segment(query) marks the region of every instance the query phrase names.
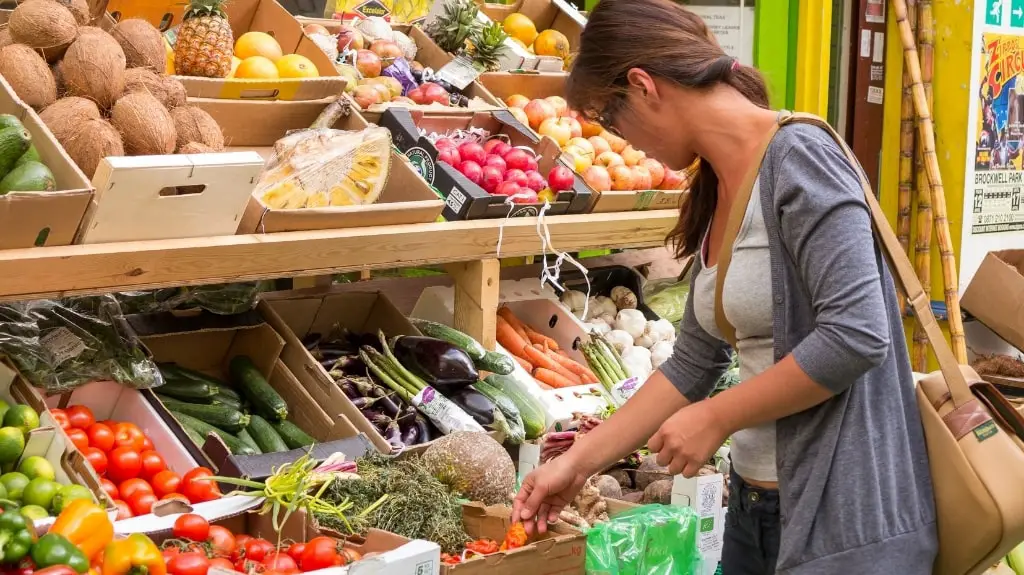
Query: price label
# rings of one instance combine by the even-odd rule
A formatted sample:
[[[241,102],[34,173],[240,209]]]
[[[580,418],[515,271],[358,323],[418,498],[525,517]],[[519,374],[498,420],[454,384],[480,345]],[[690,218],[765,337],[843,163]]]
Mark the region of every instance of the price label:
[[[481,72],[475,67],[470,59],[460,55],[455,58],[435,73],[435,78],[445,82],[453,86],[459,90],[463,90],[480,76]]]
[[[612,387],[611,392],[612,397],[618,406],[622,405],[638,391],[642,386],[644,382],[637,377],[633,376],[617,383]]]
[[[75,358],[87,349],[87,347],[83,340],[64,327],[60,327],[41,337],[39,343],[55,358],[55,365],[59,365],[67,360]]]
[[[445,435],[457,431],[472,431],[481,432],[485,431],[475,420],[459,407],[432,388],[428,386],[415,396],[412,400],[412,404],[431,420]]]

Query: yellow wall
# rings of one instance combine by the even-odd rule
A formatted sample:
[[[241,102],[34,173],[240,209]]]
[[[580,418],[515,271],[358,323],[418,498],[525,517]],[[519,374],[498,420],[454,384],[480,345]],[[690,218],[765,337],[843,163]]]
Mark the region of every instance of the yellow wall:
[[[935,0],[933,6],[935,28],[934,111],[937,156],[945,190],[949,222],[955,252],[959,260],[963,215],[968,114],[973,22],[973,0]],[[880,203],[895,228],[897,207],[900,116],[903,54],[894,14],[890,5],[888,19],[884,125],[881,162]],[[931,271],[932,300],[943,300],[943,281],[938,253],[933,240]],[[914,324],[907,321],[908,342]],[[915,224],[911,238],[917,233]],[[936,369],[933,361],[929,368]]]

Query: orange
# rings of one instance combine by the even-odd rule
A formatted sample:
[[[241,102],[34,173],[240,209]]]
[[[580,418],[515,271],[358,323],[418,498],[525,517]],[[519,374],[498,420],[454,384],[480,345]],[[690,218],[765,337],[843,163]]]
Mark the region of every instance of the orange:
[[[503,22],[503,29],[509,36],[518,41],[525,46],[532,45],[538,35],[536,26],[530,18],[520,13],[513,13],[506,17]]]
[[[247,32],[238,38],[234,47],[234,55],[243,60],[253,56],[262,56],[274,61],[282,57],[283,52],[278,42],[271,35],[261,32]]]
[[[269,59],[262,56],[253,56],[245,59],[240,63],[235,71],[235,78],[244,79],[276,79],[280,77],[276,65]]]
[[[277,70],[281,78],[315,78],[320,76],[317,67],[306,57],[296,54],[292,54],[281,57],[276,63]]]
[[[537,55],[558,57],[564,60],[568,59],[570,47],[569,42],[566,36],[558,31],[549,29],[544,31],[539,34],[533,46]]]

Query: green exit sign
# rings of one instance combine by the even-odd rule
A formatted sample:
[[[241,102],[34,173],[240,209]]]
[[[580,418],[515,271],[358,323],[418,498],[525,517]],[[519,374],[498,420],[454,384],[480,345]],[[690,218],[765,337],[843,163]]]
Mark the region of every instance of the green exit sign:
[[[1004,0],[986,0],[985,24],[992,26],[1001,26],[1003,18],[1003,4]]]

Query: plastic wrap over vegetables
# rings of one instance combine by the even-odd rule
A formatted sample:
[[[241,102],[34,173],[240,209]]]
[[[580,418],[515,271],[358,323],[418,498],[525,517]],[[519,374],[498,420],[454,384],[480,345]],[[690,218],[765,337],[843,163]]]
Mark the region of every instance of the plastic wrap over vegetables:
[[[413,75],[408,62],[405,58],[396,58],[391,65],[386,68],[381,72],[381,76],[394,78],[402,85],[402,95],[408,95],[408,93],[419,85]]]
[[[246,312],[254,307],[261,292],[266,291],[273,286],[270,282],[257,281],[178,288],[169,288],[145,291],[121,292],[113,295],[117,298],[124,315],[151,313],[199,308],[220,315],[232,315]]]
[[[699,528],[699,519],[693,509],[680,506],[649,505],[632,509],[617,516],[610,521],[598,525],[587,531],[586,560],[586,574],[591,575],[676,575],[702,573],[703,561],[698,548]]]
[[[293,209],[350,206],[372,204],[377,200],[387,182],[391,161],[391,135],[387,129],[374,126],[358,131],[349,131],[329,129],[309,129],[290,133],[276,142],[273,155],[261,175],[254,194],[266,207],[274,209]]]
[[[155,364],[151,361],[132,330],[124,320],[120,306],[113,296],[105,295],[57,300],[41,300],[0,305],[0,352],[9,357],[23,375],[34,385],[52,393],[61,393],[95,380],[113,380],[132,388],[149,388],[162,385],[163,381]]]

